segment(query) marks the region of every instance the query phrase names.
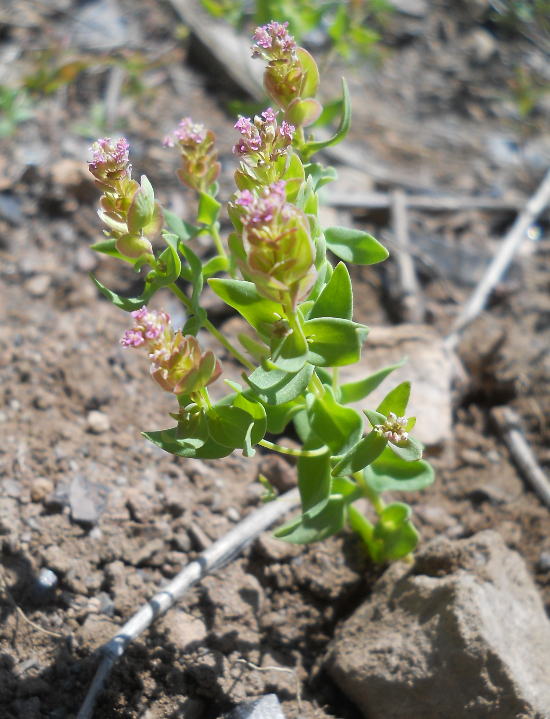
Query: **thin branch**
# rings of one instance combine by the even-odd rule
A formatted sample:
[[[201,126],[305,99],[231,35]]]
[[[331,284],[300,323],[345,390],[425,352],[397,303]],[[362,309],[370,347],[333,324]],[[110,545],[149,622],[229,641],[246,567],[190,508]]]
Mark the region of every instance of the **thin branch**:
[[[525,237],[527,231],[550,202],[550,171],[548,171],[537,191],[531,198],[523,211],[519,214],[472,295],[455,321],[451,332],[447,337],[445,341],[447,347],[451,348],[457,345],[460,331],[474,320],[484,308],[491,293],[507,270],[514,256]]]
[[[550,509],[550,481],[539,465],[533,452],[522,433],[520,425],[520,419],[516,412],[509,407],[495,407],[491,410],[491,414],[512,456],[525,479],[543,503]]]
[[[498,198],[478,196],[443,195],[425,194],[407,194],[406,199],[406,206],[410,209],[418,209],[437,212],[467,210],[486,210],[491,211],[514,212],[523,210],[526,205],[526,200],[507,200]],[[326,189],[326,195],[324,200],[329,206],[354,208],[359,209],[381,209],[390,208],[392,204],[391,194],[384,192],[363,192],[359,193],[347,192],[333,192],[329,185]]]
[[[296,693],[297,697],[298,711],[301,712],[301,696],[299,680],[297,674],[293,669],[281,667],[273,666],[260,667],[247,660],[239,658],[234,662],[244,664],[250,668],[257,671],[264,672],[272,671],[282,673],[289,673],[293,675],[296,685]]]
[[[277,500],[267,504],[249,515],[229,532],[206,549],[197,560],[185,567],[163,590],[158,593],[129,620],[110,641],[97,650],[103,657],[97,670],[85,700],[76,719],[91,719],[96,701],[115,663],[124,653],[128,645],[150,626],[152,622],[162,615],[205,575],[230,561],[259,534],[267,529],[277,520],[300,505],[298,490],[292,489]]]
[[[409,225],[407,207],[407,198],[405,192],[400,189],[396,189],[391,194],[392,205],[391,203],[392,224],[398,248],[396,254],[401,290],[401,301],[404,318],[407,322],[420,323],[423,314],[420,299],[420,290],[413,259],[410,252],[410,244]]]

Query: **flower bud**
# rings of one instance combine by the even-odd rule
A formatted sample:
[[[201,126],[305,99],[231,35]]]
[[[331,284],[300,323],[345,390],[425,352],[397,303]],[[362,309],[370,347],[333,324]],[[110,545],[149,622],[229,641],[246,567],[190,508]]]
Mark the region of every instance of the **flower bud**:
[[[90,171],[95,178],[95,184],[101,189],[108,192],[119,189],[121,179],[131,181],[131,168],[128,155],[129,143],[123,138],[117,141],[116,145],[112,145],[110,138],[103,138],[94,143],[90,149],[93,153],[93,160],[88,163]]]
[[[179,395],[194,393],[216,381],[222,372],[222,365],[213,352],[209,350],[203,353],[196,338],[191,335],[183,336],[180,330],[176,334],[170,325],[170,317],[165,312],[148,311],[144,305],[141,310],[131,312],[136,324],[119,340],[124,347],[145,347],[153,361],[151,368],[152,379],[164,390]]]
[[[374,431],[381,437],[395,444],[407,440],[408,436],[406,429],[409,420],[405,417],[397,417],[393,412],[389,412],[385,424],[374,425]]]
[[[184,118],[180,123],[178,129],[173,133],[181,150],[183,166],[177,172],[177,176],[186,187],[201,192],[206,192],[210,186],[217,178],[221,170],[221,166],[217,159],[217,152],[214,148],[215,144],[215,134],[211,131],[206,131],[203,125],[193,123],[191,118]],[[176,143],[168,136],[164,142],[164,147],[173,147]]]
[[[243,228],[242,237],[238,239],[235,255],[236,262],[245,277],[249,278],[256,284],[259,294],[287,305],[285,295],[289,294],[292,307],[307,297],[315,281],[317,274],[314,264],[315,248],[311,238],[309,224],[303,212],[293,205],[286,202],[285,181],[280,181],[262,189],[259,196],[247,190],[242,191],[231,208],[238,213]]]

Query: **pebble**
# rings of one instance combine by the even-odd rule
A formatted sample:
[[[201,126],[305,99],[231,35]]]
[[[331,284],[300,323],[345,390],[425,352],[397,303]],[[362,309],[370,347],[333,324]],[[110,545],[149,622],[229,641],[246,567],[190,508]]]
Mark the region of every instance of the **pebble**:
[[[261,460],[259,467],[259,473],[265,476],[268,480],[280,493],[284,493],[297,485],[297,477],[296,470],[291,467],[283,458],[276,455],[269,455]]]
[[[109,431],[111,426],[109,417],[106,413],[95,410],[88,413],[86,420],[86,430],[94,434],[100,434]]]
[[[432,526],[438,531],[442,531],[456,525],[457,524],[457,520],[440,507],[429,505],[419,505],[414,508],[415,513],[423,522]]]
[[[51,284],[51,276],[46,274],[38,274],[27,281],[24,286],[28,293],[32,296],[38,298],[44,296],[48,290]]]
[[[45,568],[41,568],[34,584],[32,594],[35,601],[40,603],[47,602],[54,596],[58,581],[58,577],[52,570]]]
[[[540,553],[539,562],[539,568],[541,572],[550,572],[550,550],[544,550]]]
[[[235,523],[239,522],[241,518],[240,514],[236,508],[235,507],[231,507],[227,509],[225,513],[225,517],[230,521]]]
[[[205,533],[195,522],[191,522],[189,527],[188,532],[196,547],[200,552],[210,546],[212,542]]]
[[[54,488],[53,482],[45,477],[38,477],[33,481],[31,489],[31,498],[33,502],[40,502],[48,495],[53,492]]]
[[[93,483],[88,478],[78,473],[72,480],[69,491],[69,503],[72,521],[80,524],[89,525],[95,524],[104,510],[106,505],[108,494],[108,488],[103,485]]]
[[[3,491],[7,496],[12,498],[17,499],[22,496],[23,490],[23,486],[18,480],[7,478],[2,481],[2,485]]]
[[[56,401],[56,397],[51,393],[45,390],[40,388],[36,392],[33,398],[33,406],[37,409],[42,410],[46,410],[50,408],[54,405]]]

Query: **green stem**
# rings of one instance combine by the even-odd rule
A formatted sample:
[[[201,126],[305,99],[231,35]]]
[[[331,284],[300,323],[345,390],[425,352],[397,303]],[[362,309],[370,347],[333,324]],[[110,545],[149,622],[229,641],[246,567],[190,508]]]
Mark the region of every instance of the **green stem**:
[[[308,385],[308,390],[314,394],[318,397],[323,397],[325,393],[325,389],[322,383],[314,371],[312,377]]]
[[[365,480],[362,470],[353,474],[353,476],[362,490],[363,494],[372,504],[378,515],[380,515],[387,505],[381,497],[379,493],[372,489]]]
[[[259,442],[260,445],[283,454],[299,457],[312,457],[319,456],[327,452],[327,448],[324,446],[318,449],[312,450],[298,450],[286,447],[276,444],[264,439]]]
[[[253,371],[257,368],[234,347],[225,336],[216,329],[209,320],[205,320],[204,325],[207,330],[237,359],[249,370]],[[178,286],[174,282],[167,287],[182,301],[182,302],[187,309],[193,312],[192,303]]]
[[[335,395],[338,388],[339,373],[339,369],[338,367],[334,367],[333,369],[332,388]]]
[[[228,265],[230,274],[232,279],[236,279],[235,273],[234,269],[230,267],[229,259],[219,234],[219,222],[214,222],[209,228],[217,249],[219,255],[228,261]]]

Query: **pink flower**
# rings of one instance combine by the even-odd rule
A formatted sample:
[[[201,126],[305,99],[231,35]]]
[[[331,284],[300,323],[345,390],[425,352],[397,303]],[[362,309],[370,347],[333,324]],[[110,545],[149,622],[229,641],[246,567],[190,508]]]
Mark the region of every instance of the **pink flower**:
[[[288,22],[281,24],[275,21],[272,21],[266,25],[257,28],[252,40],[256,43],[253,47],[253,57],[263,57],[268,60],[286,59],[290,59],[295,51],[296,45],[294,38],[287,32]]]
[[[129,143],[123,138],[117,141],[116,145],[112,145],[110,138],[103,138],[94,143],[90,149],[93,153],[93,160],[88,162],[90,171],[98,181],[111,187],[113,183],[126,177],[130,178],[131,172],[131,166],[129,163]]]

